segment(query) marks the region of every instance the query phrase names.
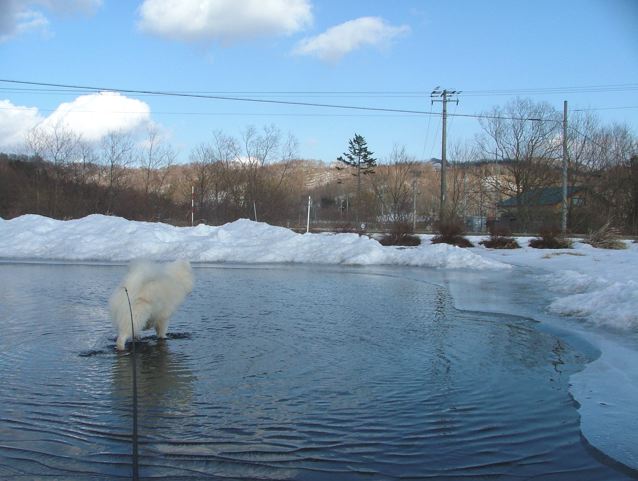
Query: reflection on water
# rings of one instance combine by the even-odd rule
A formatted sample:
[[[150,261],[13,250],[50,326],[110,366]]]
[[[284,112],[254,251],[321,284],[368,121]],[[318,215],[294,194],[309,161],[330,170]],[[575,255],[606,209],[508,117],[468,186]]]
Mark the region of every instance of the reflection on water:
[[[138,414],[140,426],[153,430],[158,427],[162,427],[161,419],[165,417],[178,417],[189,415],[193,399],[193,389],[192,385],[195,377],[188,368],[183,354],[172,354],[168,341],[155,339],[153,341],[145,340],[136,344]],[[120,406],[123,412],[132,407],[133,369],[132,355],[130,352],[116,354],[113,366],[113,384],[112,393],[114,404]],[[148,432],[141,429],[142,433]]]
[[[139,423],[141,476],[156,479],[363,479],[478,479],[621,480],[628,476],[595,460],[581,442],[577,414],[567,389],[569,375],[582,367],[584,358],[569,345],[521,319],[454,310],[447,289],[421,281],[437,274],[426,270],[306,267],[234,268],[198,267],[196,288],[171,322],[172,339],[163,342],[150,335],[137,344]],[[114,332],[105,309],[108,295],[124,273],[122,266],[34,265],[0,265],[0,285],[9,286],[0,293],[2,335],[0,339],[0,372],[5,386],[0,392],[0,478],[35,479],[131,479],[132,355],[114,351]]]

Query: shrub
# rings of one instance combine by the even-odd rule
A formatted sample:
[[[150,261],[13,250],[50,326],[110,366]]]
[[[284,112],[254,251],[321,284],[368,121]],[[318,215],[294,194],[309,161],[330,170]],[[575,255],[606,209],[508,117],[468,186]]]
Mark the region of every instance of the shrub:
[[[610,226],[609,222],[605,223],[599,230],[591,231],[588,236],[583,242],[597,248],[610,249],[626,249],[627,247],[625,243],[619,239],[617,230]]]
[[[440,243],[444,243],[454,245],[465,248],[469,247],[473,247],[473,245],[468,239],[464,237],[464,225],[458,220],[447,220],[438,223],[437,227],[438,235],[432,238],[431,243],[435,244]]]
[[[483,245],[488,248],[501,249],[515,249],[521,247],[515,238],[511,237],[511,231],[506,227],[502,226],[492,225],[489,230],[490,231],[490,235],[489,239],[480,241],[479,244]]]
[[[529,246],[534,248],[545,249],[560,249],[571,248],[572,244],[571,240],[565,238],[558,227],[554,226],[545,226],[539,230],[539,237],[529,240]]]
[[[398,246],[417,246],[421,244],[421,239],[416,235],[414,235],[412,227],[406,223],[395,223],[392,227],[391,231],[383,236],[379,241],[382,245],[387,246],[397,245]]]
[[[483,240],[478,243],[488,248],[499,249],[516,249],[521,247],[518,242],[514,237],[496,236],[488,238],[490,239]]]

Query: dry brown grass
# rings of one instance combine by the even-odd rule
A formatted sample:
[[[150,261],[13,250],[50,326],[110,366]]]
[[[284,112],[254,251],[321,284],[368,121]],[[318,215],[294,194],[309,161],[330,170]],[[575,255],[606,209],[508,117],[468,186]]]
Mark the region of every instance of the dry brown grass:
[[[596,248],[609,249],[626,249],[627,245],[623,241],[619,239],[619,235],[617,229],[613,228],[608,221],[607,223],[600,228],[594,231],[590,231],[588,237],[582,241]]]

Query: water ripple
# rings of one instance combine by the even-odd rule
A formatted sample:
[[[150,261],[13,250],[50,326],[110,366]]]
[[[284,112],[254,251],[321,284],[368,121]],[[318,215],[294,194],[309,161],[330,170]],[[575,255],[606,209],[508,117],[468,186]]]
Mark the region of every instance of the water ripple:
[[[146,333],[137,344],[140,462],[141,477],[156,479],[369,480],[480,479],[621,480],[629,477],[595,460],[581,443],[577,412],[567,391],[569,375],[582,367],[581,355],[526,320],[455,311],[445,289],[402,277],[398,269],[375,275],[366,269],[290,268],[271,269],[196,269],[197,284],[192,296],[174,317],[166,342]],[[0,283],[12,286],[0,295],[3,310],[0,363],[4,389],[0,390],[0,479],[130,479],[132,410],[132,354],[115,352],[113,331],[105,309],[109,291],[120,281],[123,266],[5,265],[0,266]],[[435,275],[419,269],[418,275]]]

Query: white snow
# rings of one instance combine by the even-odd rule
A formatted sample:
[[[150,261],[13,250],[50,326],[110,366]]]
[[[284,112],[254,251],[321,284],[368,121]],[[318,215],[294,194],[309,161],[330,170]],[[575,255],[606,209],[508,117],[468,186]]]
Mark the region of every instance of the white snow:
[[[194,262],[285,263],[307,263],[365,265],[389,265],[469,270],[473,272],[504,272],[534,276],[545,286],[549,299],[545,306],[534,306],[543,322],[556,320],[597,348],[602,355],[571,378],[571,393],[580,404],[581,428],[589,442],[611,457],[634,469],[638,469],[638,350],[638,244],[627,241],[627,250],[601,250],[576,241],[573,249],[543,250],[527,248],[528,238],[520,238],[521,250],[493,250],[478,246],[479,237],[470,238],[478,247],[463,249],[443,244],[432,245],[426,235],[421,246],[414,248],[383,247],[375,240],[353,234],[298,234],[288,229],[242,219],[222,226],[176,227],[159,223],[134,222],[115,217],[93,215],[77,220],[59,221],[36,215],[26,215],[10,220],[0,219],[0,259],[34,261],[95,261],[122,262],[141,257],[158,260],[170,260],[183,256]]]
[[[415,249],[385,248],[375,240],[355,234],[298,234],[288,229],[243,219],[217,227],[213,226],[179,227],[158,223],[132,222],[116,217],[93,215],[78,220],[60,221],[36,215],[25,215],[11,220],[0,220],[0,258],[81,261],[126,261],[141,257],[157,260],[169,260],[183,256],[194,262],[293,263],[345,264],[350,265],[408,265],[413,266],[484,269],[511,268],[508,264],[486,258],[469,251],[446,245],[425,245]]]

